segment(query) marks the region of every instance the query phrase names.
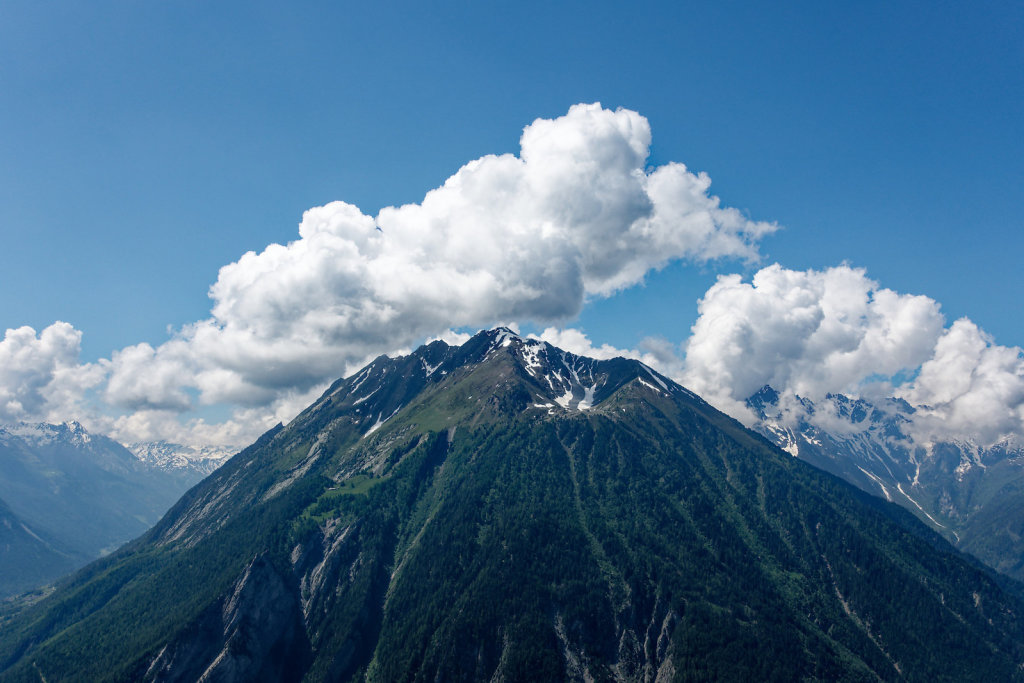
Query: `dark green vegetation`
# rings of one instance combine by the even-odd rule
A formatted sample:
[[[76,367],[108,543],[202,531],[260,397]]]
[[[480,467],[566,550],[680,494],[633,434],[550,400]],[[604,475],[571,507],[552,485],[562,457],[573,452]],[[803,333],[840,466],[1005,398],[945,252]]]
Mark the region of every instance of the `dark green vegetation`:
[[[907,514],[781,452],[681,388],[629,360],[591,361],[510,337],[501,330],[478,335],[458,349],[436,343],[401,359],[380,358],[354,377],[339,382],[287,427],[271,431],[192,490],[144,538],[90,566],[51,596],[0,623],[0,677],[4,680],[239,680],[781,680],[1015,680],[1024,661],[1024,602]]]
[[[0,510],[0,598],[43,585],[134,538],[148,529],[199,477],[191,473],[160,470],[140,461],[121,445],[105,437],[88,433],[77,423],[58,425],[26,425],[0,429],[0,497],[6,509]]]

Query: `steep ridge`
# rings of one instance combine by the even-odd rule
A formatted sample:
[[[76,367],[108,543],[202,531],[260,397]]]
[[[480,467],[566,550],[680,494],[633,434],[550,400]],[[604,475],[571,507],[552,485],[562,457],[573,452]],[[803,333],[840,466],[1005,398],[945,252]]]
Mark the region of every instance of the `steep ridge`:
[[[1008,441],[985,447],[967,441],[935,443],[926,448],[915,444],[909,433],[914,408],[897,398],[877,403],[830,394],[822,406],[798,397],[799,405],[786,416],[779,407],[780,397],[771,387],[764,387],[747,401],[760,420],[754,428],[786,451],[867,491],[902,506],[962,550],[1018,580],[1024,580],[1024,449]],[[824,411],[827,415],[826,426],[818,426],[815,415]]]
[[[905,513],[785,454],[682,388],[635,361],[586,359],[500,329],[480,333],[458,348],[436,342],[402,358],[380,357],[357,374],[339,381],[288,426],[274,428],[185,495],[151,531],[130,546],[90,566],[52,596],[0,623],[0,676],[5,680],[550,680],[1014,680],[1024,664],[1024,601]]]

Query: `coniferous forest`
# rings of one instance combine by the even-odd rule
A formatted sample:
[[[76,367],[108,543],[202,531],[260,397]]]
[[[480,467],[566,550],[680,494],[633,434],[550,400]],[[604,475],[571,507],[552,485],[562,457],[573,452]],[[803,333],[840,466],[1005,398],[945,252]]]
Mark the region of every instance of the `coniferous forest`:
[[[77,574],[37,605],[4,613],[0,631],[0,677],[4,680],[294,680],[323,681],[510,680],[1015,680],[1024,661],[1024,602],[1018,585],[970,561],[900,508],[872,497],[782,452],[681,388],[632,361],[573,359],[577,379],[586,373],[593,405],[582,404],[580,387],[571,386],[569,406],[545,401],[557,352],[527,365],[522,340],[497,345],[494,333],[482,333],[460,348],[437,343],[401,359],[380,358],[363,372],[339,382],[287,427],[273,429],[188,493],[146,536]]]

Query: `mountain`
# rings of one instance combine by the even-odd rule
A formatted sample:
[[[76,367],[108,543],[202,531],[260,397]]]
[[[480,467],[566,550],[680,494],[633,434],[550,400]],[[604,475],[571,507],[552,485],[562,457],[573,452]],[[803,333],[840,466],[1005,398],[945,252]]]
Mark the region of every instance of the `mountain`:
[[[162,441],[154,442],[136,442],[126,444],[126,448],[140,460],[154,468],[174,473],[192,474],[196,483],[209,474],[240,449],[232,447],[202,446],[191,446]]]
[[[1024,449],[1008,440],[985,448],[969,441],[937,443],[928,448],[915,445],[909,431],[914,408],[900,399],[891,399],[879,404],[840,395],[829,395],[822,406],[798,397],[798,404],[783,411],[778,393],[770,387],[764,387],[747,401],[760,420],[754,428],[786,451],[863,489],[901,505],[960,548],[1014,578],[1024,581]]]
[[[555,680],[1018,680],[1024,677],[1024,604],[1020,585],[973,562],[904,511],[784,453],[688,391],[634,360],[589,360],[499,329],[478,334],[458,348],[437,341],[401,358],[380,357],[354,376],[338,381],[296,419],[265,434],[192,489],[143,537],[84,569],[43,601],[0,618],[0,680],[286,681]]]
[[[0,498],[5,504],[12,532],[19,535],[18,545],[26,551],[0,554],[0,598],[20,589],[44,584],[140,535],[156,522],[181,495],[204,476],[199,471],[166,469],[147,464],[110,438],[90,433],[76,421],[57,425],[21,423],[0,428]],[[22,532],[37,540],[36,550],[27,550],[32,543]],[[30,551],[41,559],[35,565],[28,560]],[[31,585],[12,577],[32,577]]]
[[[39,576],[56,577],[67,573],[85,563],[89,558],[73,555],[62,551],[31,528],[15,514],[4,501],[0,500],[0,596],[15,594],[39,586]]]

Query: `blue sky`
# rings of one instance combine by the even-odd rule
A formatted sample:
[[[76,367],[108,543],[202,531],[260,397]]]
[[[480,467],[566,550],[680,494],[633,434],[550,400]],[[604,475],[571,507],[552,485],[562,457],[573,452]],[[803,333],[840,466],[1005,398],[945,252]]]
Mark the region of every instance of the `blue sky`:
[[[42,329],[60,319],[82,332],[81,361],[91,363],[142,341],[158,347],[184,325],[210,316],[209,291],[219,268],[269,244],[293,241],[304,209],[343,199],[372,217],[382,207],[419,201],[467,162],[488,154],[518,153],[520,133],[535,119],[561,117],[574,103],[591,102],[638,111],[654,132],[648,166],[679,162],[711,176],[713,193],[755,221],[774,221],[783,228],[759,241],[761,260],[679,261],[610,298],[592,298],[579,317],[562,323],[584,330],[593,341],[630,349],[652,335],[683,343],[697,318],[696,302],[722,273],[751,274],[774,261],[794,270],[823,269],[847,262],[887,289],[930,297],[941,304],[947,323],[966,315],[1004,346],[1024,344],[1022,248],[1024,244],[1024,8],[1018,3],[671,3],[376,3],[32,2],[12,1],[0,5],[0,308],[0,326]]]

